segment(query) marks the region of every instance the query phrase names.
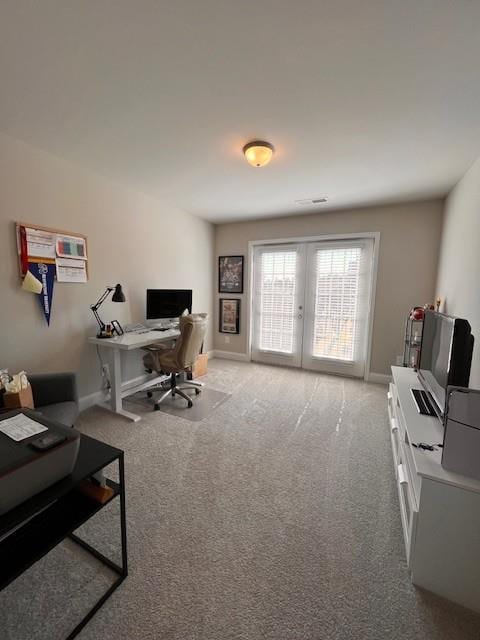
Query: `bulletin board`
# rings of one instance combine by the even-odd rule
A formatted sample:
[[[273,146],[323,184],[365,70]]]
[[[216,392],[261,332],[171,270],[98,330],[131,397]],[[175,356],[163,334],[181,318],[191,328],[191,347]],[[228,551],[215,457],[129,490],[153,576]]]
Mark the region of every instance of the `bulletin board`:
[[[28,223],[15,222],[19,268],[22,279],[22,289],[38,296],[41,308],[48,326],[50,326],[55,282],[82,284],[88,282],[88,256],[87,239],[85,235]]]
[[[17,222],[16,227],[18,254],[20,273],[23,279],[29,269],[29,264],[35,264],[42,263],[48,265],[54,265],[54,276],[57,282],[84,283],[88,281],[88,260],[87,237],[83,234],[32,224]]]

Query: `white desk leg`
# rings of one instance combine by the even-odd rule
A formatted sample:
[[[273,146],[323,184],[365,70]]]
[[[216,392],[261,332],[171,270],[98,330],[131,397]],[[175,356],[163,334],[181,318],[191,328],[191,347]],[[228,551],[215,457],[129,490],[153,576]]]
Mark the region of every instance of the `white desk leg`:
[[[112,351],[112,366],[110,370],[111,380],[110,379],[111,387],[110,393],[111,397],[110,406],[104,405],[107,408],[116,413],[134,422],[140,421],[141,417],[123,409],[122,400],[122,387],[121,364],[121,358],[120,349],[114,348]]]
[[[122,410],[121,383],[122,385],[121,374],[121,357],[119,349],[113,349],[113,366],[111,370],[111,398],[112,410],[118,413]]]

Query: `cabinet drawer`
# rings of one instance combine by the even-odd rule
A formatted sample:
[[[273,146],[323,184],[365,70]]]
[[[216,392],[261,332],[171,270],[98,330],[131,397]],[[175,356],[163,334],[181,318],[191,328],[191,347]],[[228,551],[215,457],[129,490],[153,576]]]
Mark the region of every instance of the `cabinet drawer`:
[[[388,393],[387,394],[387,404],[389,419],[389,427],[392,445],[392,449],[395,467],[401,462],[400,437],[398,415],[395,409],[396,397],[396,392],[394,384],[390,384]]]
[[[415,504],[407,471],[403,463],[397,465],[397,484],[400,506],[401,518],[408,565],[410,569],[411,550],[414,539],[415,528],[417,519],[418,511]]]
[[[404,466],[404,469],[407,475],[407,479],[411,487],[413,504],[417,510],[420,500],[421,478],[416,472],[415,465],[412,454],[411,446],[407,438],[401,445],[402,451],[401,459]]]

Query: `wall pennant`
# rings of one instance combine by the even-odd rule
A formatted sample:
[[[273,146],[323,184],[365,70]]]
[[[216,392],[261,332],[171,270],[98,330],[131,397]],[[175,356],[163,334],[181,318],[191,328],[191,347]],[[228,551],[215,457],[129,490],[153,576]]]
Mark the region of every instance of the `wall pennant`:
[[[52,307],[55,271],[56,271],[55,264],[51,264],[39,262],[29,262],[28,268],[32,275],[42,283],[42,291],[39,295],[40,303],[46,320],[48,325],[50,324],[51,311]]]

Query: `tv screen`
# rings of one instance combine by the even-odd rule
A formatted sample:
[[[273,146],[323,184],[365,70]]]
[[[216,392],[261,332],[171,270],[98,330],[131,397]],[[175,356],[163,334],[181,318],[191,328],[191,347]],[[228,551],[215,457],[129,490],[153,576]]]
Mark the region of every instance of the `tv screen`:
[[[192,304],[192,290],[178,289],[147,289],[146,302],[146,316],[147,320],[165,319],[171,318],[172,319],[177,318],[187,309],[191,314]]]
[[[430,393],[442,414],[445,406],[447,386],[451,385],[467,387],[469,380],[473,343],[470,324],[465,320],[430,311],[426,311],[424,320],[419,367],[419,376],[424,386]]]

